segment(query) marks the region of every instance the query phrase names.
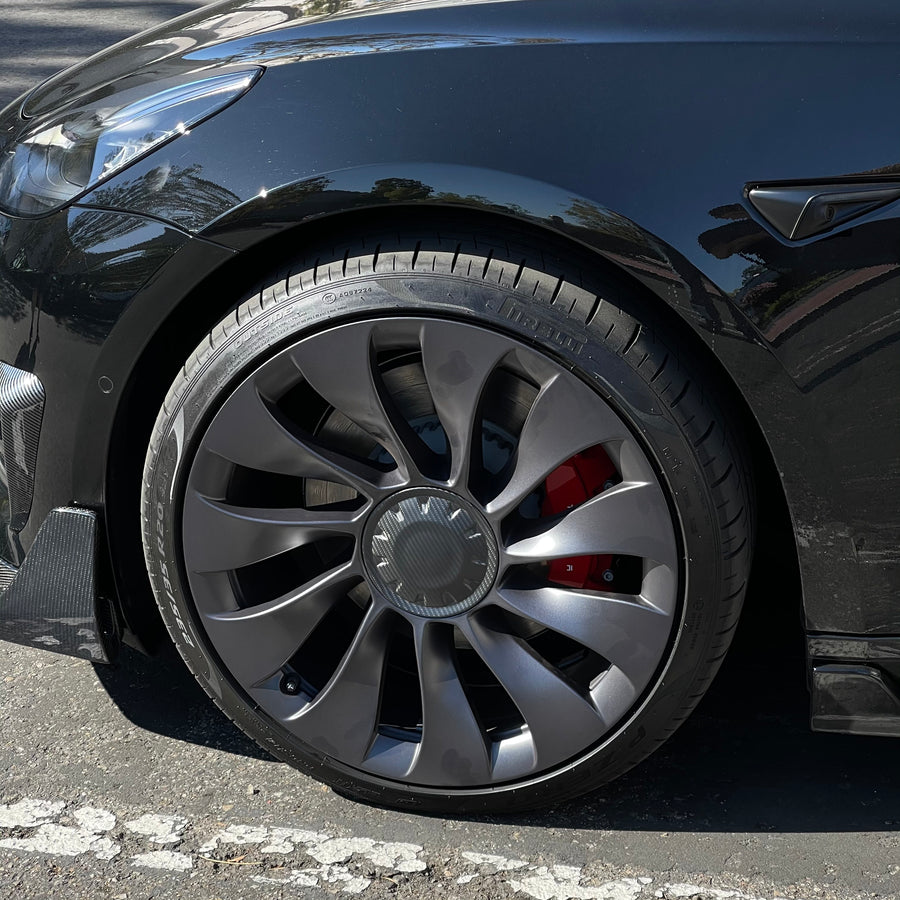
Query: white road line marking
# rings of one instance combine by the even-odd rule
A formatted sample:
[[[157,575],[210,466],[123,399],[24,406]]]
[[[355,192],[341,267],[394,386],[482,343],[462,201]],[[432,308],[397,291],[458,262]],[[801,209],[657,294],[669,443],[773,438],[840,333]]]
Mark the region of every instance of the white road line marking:
[[[493,867],[497,871],[511,871],[527,867],[528,863],[521,860],[512,860],[501,856],[490,854],[477,853],[465,851],[461,854],[464,859],[476,865]]]
[[[74,817],[79,826],[90,833],[97,834],[112,830],[115,826],[117,820],[115,815],[107,811],[91,807],[84,807],[74,812]]]
[[[717,900],[753,900],[747,894],[734,890],[725,890],[708,887],[700,887],[693,884],[680,883],[667,885],[664,892],[658,890],[655,896],[670,898],[674,900],[693,897],[699,894]]]
[[[372,883],[372,879],[353,874],[348,867],[337,865],[323,865],[315,869],[292,870],[286,878],[275,878],[264,876],[253,876],[252,880],[256,883],[261,884],[293,885],[303,887],[316,887],[322,884],[340,885],[341,893],[359,894],[366,890]]]
[[[156,850],[133,856],[130,861],[134,867],[147,868],[180,872],[185,872],[193,869],[193,860],[189,855],[167,850]]]
[[[580,867],[562,866],[554,866],[550,868],[540,867],[521,881],[513,879],[509,883],[516,892],[523,892],[538,900],[634,900],[643,890],[643,886],[637,880],[629,878],[606,882],[599,885],[585,885],[581,883],[581,871]]]
[[[99,836],[81,828],[76,828],[53,824],[43,824],[38,827],[32,836],[25,838],[7,838],[0,841],[0,848],[47,854],[74,857],[92,851],[97,859],[110,860],[120,852],[120,846],[108,838]]]
[[[0,827],[6,828],[23,827],[33,827],[56,818],[65,806],[64,802],[50,802],[41,800],[23,799],[17,803],[0,807]]]
[[[266,855],[286,857],[263,875],[249,863],[247,869],[233,868],[228,877],[261,885],[328,888],[332,892],[353,895],[363,894],[378,880],[402,875],[413,878],[427,870],[430,884],[466,885],[476,881],[490,882],[492,892],[502,889],[537,900],[679,900],[696,896],[709,900],[758,900],[740,890],[687,883],[657,884],[649,876],[629,877],[592,884],[578,865],[536,865],[526,860],[469,850],[461,851],[456,866],[445,862],[430,871],[423,846],[410,843],[382,841],[367,837],[335,837],[326,833],[298,828],[235,824],[213,830],[190,822],[185,816],[145,813],[124,823],[127,858],[132,867],[164,871],[183,876],[218,861],[209,854],[224,853],[223,868],[228,866],[227,848],[247,846],[260,867],[273,864]],[[65,857],[93,855],[96,859],[110,861],[122,852],[122,846],[113,839],[118,819],[112,811],[85,805],[67,811],[65,802],[24,798],[15,803],[0,806],[0,849]],[[429,889],[424,880],[420,886],[423,892]]]
[[[165,845],[179,842],[183,832],[189,823],[187,819],[178,815],[145,814],[137,819],[125,823],[125,828],[132,832],[149,838],[152,843]]]

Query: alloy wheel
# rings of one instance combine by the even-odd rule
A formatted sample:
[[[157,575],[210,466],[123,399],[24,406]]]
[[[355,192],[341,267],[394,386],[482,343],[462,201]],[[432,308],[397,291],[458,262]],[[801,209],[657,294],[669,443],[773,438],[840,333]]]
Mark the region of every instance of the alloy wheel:
[[[227,395],[200,438],[187,480],[182,513],[183,563],[202,628],[223,665],[253,702],[295,738],[350,768],[405,783],[461,788],[532,779],[586,754],[613,733],[648,687],[666,657],[678,609],[679,545],[665,489],[630,426],[592,387],[546,354],[490,328],[438,318],[398,317],[343,323],[304,338],[265,360]],[[602,460],[603,484],[590,484],[584,472],[597,470]]]

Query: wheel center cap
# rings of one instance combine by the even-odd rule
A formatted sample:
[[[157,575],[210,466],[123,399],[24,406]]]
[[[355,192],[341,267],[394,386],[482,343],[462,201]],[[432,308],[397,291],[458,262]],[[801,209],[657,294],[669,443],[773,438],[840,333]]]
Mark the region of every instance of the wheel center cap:
[[[497,544],[486,521],[473,505],[453,493],[429,489],[412,489],[392,496],[372,513],[365,528],[363,542],[366,569],[373,584],[393,605],[407,612],[431,618],[455,616],[477,605],[489,591],[497,574],[498,554]]]

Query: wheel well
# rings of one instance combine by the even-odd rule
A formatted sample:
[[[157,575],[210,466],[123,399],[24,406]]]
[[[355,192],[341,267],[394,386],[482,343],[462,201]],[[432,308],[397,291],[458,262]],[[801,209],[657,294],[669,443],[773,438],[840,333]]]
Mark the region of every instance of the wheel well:
[[[675,329],[715,378],[746,443],[756,483],[757,534],[751,584],[767,581],[773,565],[777,568],[781,594],[800,598],[799,568],[789,510],[775,462],[755,417],[727,370],[693,329],[651,290],[580,241],[534,224],[488,212],[453,209],[403,207],[352,212],[301,224],[234,256],[187,296],[157,330],[134,367],[119,404],[109,453],[108,482],[106,516],[111,572],[127,642],[150,653],[156,650],[165,635],[144,567],[139,522],[134,503],[141,482],[145,452],[159,408],[180,367],[201,340],[229,310],[255,291],[289,260],[311,245],[326,246],[329,240],[342,241],[343,235],[394,226],[403,231],[474,229],[496,244],[499,238],[528,235],[540,238],[551,252],[569,260],[573,255],[587,269],[602,268],[606,277],[616,279],[633,295],[652,305],[667,326]],[[801,620],[802,602],[775,610],[789,628],[788,617],[794,609],[796,624]],[[764,610],[755,609],[751,618],[758,619]]]

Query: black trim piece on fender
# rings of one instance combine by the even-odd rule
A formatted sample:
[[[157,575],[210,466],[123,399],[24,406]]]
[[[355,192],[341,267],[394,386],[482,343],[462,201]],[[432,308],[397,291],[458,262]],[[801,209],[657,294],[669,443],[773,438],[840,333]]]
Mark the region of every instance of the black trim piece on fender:
[[[0,577],[0,639],[61,653],[89,658],[95,662],[109,662],[115,645],[111,630],[98,615],[102,602],[97,593],[97,555],[99,526],[95,511],[79,508],[59,508],[53,510],[44,521],[24,562],[17,570],[3,562]]]
[[[828,232],[838,226],[872,211],[900,198],[900,182],[883,182],[871,183],[847,182],[843,183],[798,185],[784,184],[756,185],[747,189],[747,198],[760,215],[780,234],[789,240],[798,241]]]
[[[811,668],[811,727],[817,731],[867,735],[900,736],[900,637],[865,637],[833,635],[810,635],[807,639],[807,652]]]
[[[20,532],[27,522],[33,502],[35,468],[45,400],[44,387],[35,375],[0,362],[0,477],[6,484],[9,506],[5,515],[13,532]]]

